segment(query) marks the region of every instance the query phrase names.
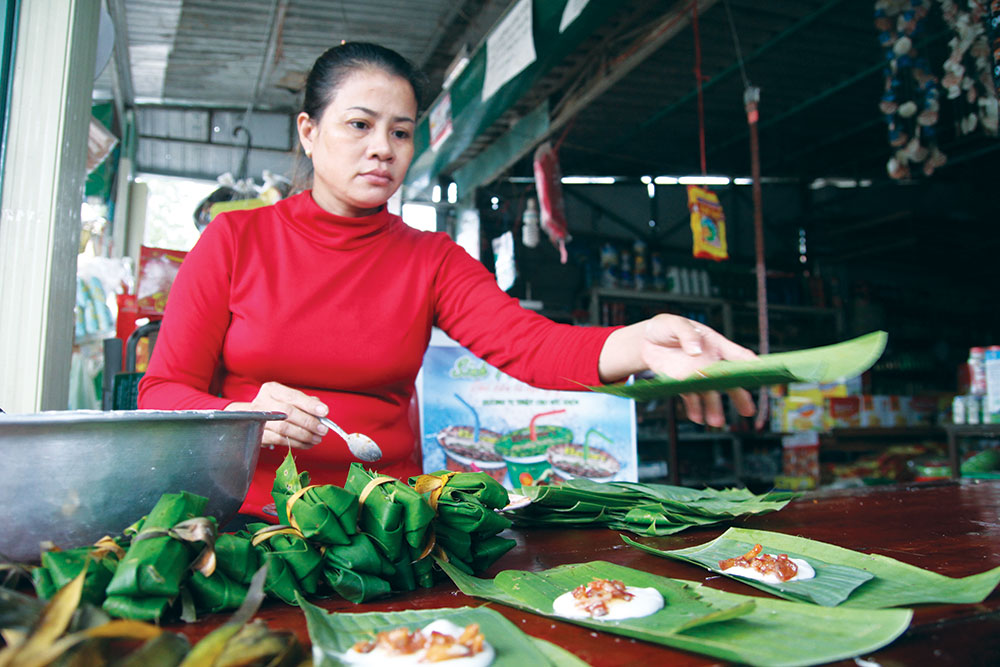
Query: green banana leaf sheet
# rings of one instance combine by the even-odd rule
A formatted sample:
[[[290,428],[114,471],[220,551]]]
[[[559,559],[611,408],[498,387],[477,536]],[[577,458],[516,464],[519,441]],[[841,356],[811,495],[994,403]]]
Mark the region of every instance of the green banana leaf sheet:
[[[747,361],[720,361],[701,369],[698,376],[679,380],[664,376],[622,384],[587,386],[591,390],[642,401],[688,393],[726,390],[740,387],[749,389],[792,382],[830,382],[859,375],[870,368],[880,357],[886,345],[887,332],[877,331],[840,343],[801,350],[762,355],[756,359]]]
[[[497,655],[492,667],[523,667],[530,666],[576,667],[585,663],[558,647],[530,637],[496,611],[483,607],[475,608],[467,607],[401,611],[397,612],[330,613],[300,598],[300,603],[305,615],[311,642],[314,648],[314,663],[316,667],[340,666],[346,664],[337,657],[352,647],[357,641],[369,639],[378,632],[400,627],[418,629],[436,620],[444,619],[463,627],[471,623],[478,623],[486,639],[494,648]]]
[[[815,665],[869,653],[892,642],[907,629],[913,613],[909,609],[861,610],[827,607],[726,593],[692,582],[665,578],[611,563],[598,561],[562,566],[538,573],[502,572],[493,580],[475,578],[443,563],[442,567],[463,593],[555,618],[551,609],[552,600],[572,585],[598,577],[618,579],[632,586],[653,586],[662,592],[681,590],[684,594],[666,598],[667,608],[646,618],[642,627],[632,619],[605,623],[559,619],[612,633],[653,642],[725,660],[754,665],[788,666]],[[678,622],[686,607],[694,617],[688,623]],[[697,617],[698,610],[717,610],[707,616]],[[668,613],[669,606],[682,607]]]
[[[766,552],[795,554],[807,560],[864,571],[872,575],[871,579],[852,590],[839,606],[872,609],[932,603],[978,603],[985,599],[1000,583],[1000,567],[962,578],[947,577],[882,555],[862,553],[819,541],[767,531],[730,528],[724,534],[707,544],[676,550],[660,550],[637,543],[623,536],[626,542],[652,554],[694,563],[721,574],[715,556],[721,554],[742,555],[742,545],[761,544]],[[733,578],[785,599],[802,599],[785,588],[737,577]]]
[[[756,544],[735,540],[722,540],[721,538],[678,557],[679,558],[752,585],[760,584],[759,588],[790,600],[815,603],[824,606],[836,606],[848,598],[854,590],[875,577],[871,573],[859,568],[829,563],[808,555],[784,550],[779,552],[793,558],[805,559],[815,569],[815,578],[772,584],[729,574],[718,567],[719,561],[746,554]],[[621,537],[626,543],[639,549],[655,555],[663,555],[659,550],[634,541],[626,536]],[[766,544],[763,551],[770,554],[777,553]]]
[[[690,527],[714,524],[739,517],[781,510],[796,494],[789,492],[774,492],[758,495],[744,489],[695,489],[667,485],[620,482],[599,483],[578,478],[559,485],[522,487],[522,492],[532,500],[531,504],[507,514],[520,526],[576,525],[582,527],[601,526],[648,536],[661,536],[676,533]]]
[[[507,570],[500,573],[492,581],[472,578],[448,563],[438,561],[441,567],[464,593],[486,598],[541,615],[562,620],[597,630],[605,630],[633,638],[656,642],[677,631],[703,624],[717,622],[750,613],[754,605],[750,597],[737,604],[712,605],[703,601],[687,586],[666,578],[601,561],[562,566],[541,572]],[[664,608],[646,617],[608,621],[584,619],[566,619],[554,612],[552,606],[554,599],[565,593],[596,578],[620,579],[628,586],[656,588],[664,597]]]

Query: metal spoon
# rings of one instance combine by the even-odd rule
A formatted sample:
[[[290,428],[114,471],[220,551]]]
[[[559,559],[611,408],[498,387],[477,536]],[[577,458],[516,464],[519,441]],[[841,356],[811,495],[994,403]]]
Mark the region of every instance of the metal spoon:
[[[347,433],[339,426],[327,417],[317,417],[321,423],[339,434],[346,442],[350,450],[354,456],[363,461],[370,462],[379,461],[382,457],[382,451],[374,441],[369,437],[360,433]]]

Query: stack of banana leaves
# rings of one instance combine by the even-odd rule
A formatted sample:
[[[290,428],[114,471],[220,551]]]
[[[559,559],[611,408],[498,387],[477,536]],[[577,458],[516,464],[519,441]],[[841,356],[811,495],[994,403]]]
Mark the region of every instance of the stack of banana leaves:
[[[514,541],[496,536],[511,523],[495,511],[508,503],[507,491],[485,473],[440,473],[413,478],[411,485],[353,464],[344,488],[331,485],[310,485],[308,472],[299,472],[290,454],[277,472],[273,493],[281,524],[251,524],[239,532],[218,534],[215,519],[202,516],[207,499],[188,493],[164,494],[148,515],[114,539],[105,538],[93,546],[46,551],[32,576],[39,598],[48,599],[81,574],[81,599],[118,618],[155,621],[176,616],[190,621],[202,614],[235,610],[244,602],[253,574],[266,565],[265,595],[295,605],[300,597],[327,597],[335,595],[356,603],[434,585],[433,555],[471,573],[481,573],[514,545]]]
[[[573,526],[586,527],[601,526],[648,536],[661,536],[673,534],[690,527],[720,523],[740,517],[777,511],[795,497],[795,493],[776,491],[758,495],[744,489],[694,489],[667,485],[620,482],[598,483],[578,477],[562,485],[544,486],[524,486],[521,491],[532,500],[530,504],[509,514],[516,524],[526,526]]]

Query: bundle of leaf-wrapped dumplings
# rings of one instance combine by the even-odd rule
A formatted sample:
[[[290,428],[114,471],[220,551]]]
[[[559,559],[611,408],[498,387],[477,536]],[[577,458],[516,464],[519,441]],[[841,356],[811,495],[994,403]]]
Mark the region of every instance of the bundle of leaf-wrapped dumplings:
[[[356,603],[433,585],[432,553],[471,573],[481,573],[515,544],[496,535],[511,523],[496,511],[508,504],[507,490],[486,474],[443,472],[411,478],[409,484],[353,464],[344,487],[310,484],[308,472],[299,472],[290,453],[278,470],[272,492],[280,524],[251,524],[237,533],[216,534],[214,519],[201,517],[207,500],[191,493],[165,494],[151,512],[115,540],[106,538],[93,547],[45,552],[33,575],[40,598],[47,598],[87,567],[83,596],[113,616],[154,621],[180,611],[183,618],[236,609],[245,598],[252,576],[262,564],[268,567],[264,590],[270,596],[295,605],[297,592],[305,597],[337,595]]]
[[[441,471],[428,475],[422,475],[409,479],[413,487],[427,498],[429,503],[437,511],[437,520],[434,524],[435,538],[444,558],[469,574],[485,570],[501,556],[514,546],[514,540],[499,537],[498,533],[509,527],[512,522],[495,510],[502,509],[509,501],[507,490],[486,473],[461,473]]]

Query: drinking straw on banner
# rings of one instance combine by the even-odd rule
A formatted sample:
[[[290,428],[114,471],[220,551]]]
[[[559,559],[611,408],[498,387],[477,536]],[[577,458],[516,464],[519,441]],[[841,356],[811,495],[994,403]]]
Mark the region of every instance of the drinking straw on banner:
[[[457,393],[454,393],[455,398],[469,409],[473,416],[474,424],[474,434],[473,443],[478,443],[480,432],[480,420],[477,411]]]
[[[537,442],[536,424],[536,420],[541,417],[566,412],[565,408],[560,410],[549,411],[537,414],[531,418],[529,425],[530,442]]]
[[[589,457],[589,443],[591,435],[598,435],[610,444],[613,444],[613,440],[595,428],[590,428],[586,433],[584,439],[584,453],[583,458],[585,462]]]

